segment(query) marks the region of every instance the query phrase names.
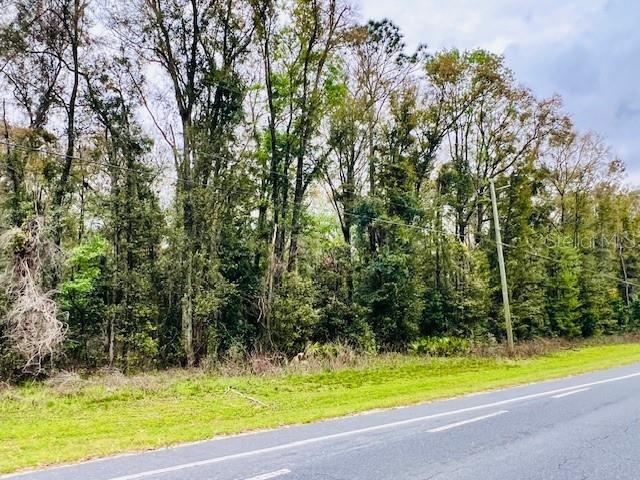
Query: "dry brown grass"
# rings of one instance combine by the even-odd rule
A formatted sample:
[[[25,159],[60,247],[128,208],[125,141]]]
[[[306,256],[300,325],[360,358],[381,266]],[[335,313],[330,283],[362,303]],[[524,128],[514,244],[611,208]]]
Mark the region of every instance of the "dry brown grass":
[[[398,354],[365,355],[345,345],[338,344],[320,348],[312,346],[293,358],[278,353],[258,352],[248,355],[235,355],[214,364],[200,366],[199,368],[183,369],[178,368],[133,374],[124,374],[120,370],[108,368],[90,371],[59,371],[47,378],[43,384],[59,395],[73,395],[92,388],[100,388],[110,391],[129,388],[152,392],[160,390],[174,383],[187,379],[193,380],[204,376],[237,377],[251,376],[274,377],[295,373],[314,373],[367,367],[373,364],[382,365],[401,360],[403,356]]]
[[[624,334],[594,337],[586,339],[542,338],[540,338],[516,343],[513,357],[523,359],[538,356],[547,355],[559,351],[577,349],[589,346],[610,345],[628,343],[636,343],[640,342],[640,332]],[[472,345],[470,355],[474,357],[487,358],[499,358],[508,356],[505,344],[484,344],[478,343]]]
[[[296,373],[311,374],[321,372],[336,372],[349,369],[363,369],[375,366],[389,366],[400,364],[406,359],[406,355],[398,353],[386,353],[375,355],[363,354],[346,345],[337,344],[326,346],[312,345],[300,354],[292,358],[276,353],[259,352],[249,355],[235,355],[217,363],[190,369],[172,369],[134,374],[125,374],[116,369],[102,369],[95,371],[61,371],[49,377],[44,384],[56,393],[62,395],[74,395],[88,389],[97,388],[113,391],[129,388],[150,392],[162,390],[177,382],[215,376],[231,378],[248,376],[275,377]],[[538,357],[565,350],[574,350],[589,346],[630,343],[640,343],[640,333],[601,337],[583,340],[549,339],[539,339],[517,343],[514,357],[520,359]],[[469,356],[477,358],[504,358],[508,356],[503,344],[474,344]],[[9,386],[0,382],[0,393],[5,395],[11,390]]]
[[[262,376],[275,376],[290,373],[310,373],[322,371],[334,371],[347,368],[355,368],[365,366],[370,363],[372,356],[361,353],[346,344],[333,344],[321,346],[313,343],[304,351],[290,358],[280,353],[266,352],[256,352],[248,355],[228,357],[212,367],[216,371],[225,376],[257,375]],[[380,358],[379,354],[376,358]]]
[[[517,342],[512,357],[519,358],[526,358],[543,355],[559,351],[577,347],[579,342],[565,339],[549,339],[541,338],[539,339]],[[474,357],[485,358],[499,358],[509,356],[505,344],[492,344],[474,343],[471,348],[470,355]]]
[[[44,381],[44,385],[56,393],[62,395],[73,395],[88,389],[99,388],[109,391],[115,391],[128,388],[150,392],[162,390],[173,383],[186,379],[192,379],[212,373],[204,369],[172,369],[127,375],[115,368],[106,368],[95,371],[63,371],[57,372]]]

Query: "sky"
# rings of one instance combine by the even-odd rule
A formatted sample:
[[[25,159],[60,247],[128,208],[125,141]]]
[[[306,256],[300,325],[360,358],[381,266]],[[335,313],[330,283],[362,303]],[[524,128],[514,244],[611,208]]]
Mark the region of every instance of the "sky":
[[[594,131],[604,137],[614,153],[626,162],[631,183],[640,186],[640,27],[640,0],[359,0],[359,14],[363,20],[388,18],[398,25],[405,35],[407,46],[412,48],[421,43],[426,44],[431,52],[452,47],[463,49],[482,48],[504,55],[507,64],[515,73],[516,79],[542,97],[558,94],[563,98],[565,108],[581,131]]]

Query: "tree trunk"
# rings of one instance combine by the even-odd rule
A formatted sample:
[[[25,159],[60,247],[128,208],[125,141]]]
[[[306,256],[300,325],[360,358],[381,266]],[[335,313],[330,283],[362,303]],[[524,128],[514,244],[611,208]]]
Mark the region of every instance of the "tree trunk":
[[[74,10],[70,18],[67,19],[70,31],[71,43],[73,74],[73,83],[68,105],[67,106],[67,145],[62,173],[55,193],[53,202],[54,214],[54,241],[57,246],[61,244],[62,230],[62,206],[68,187],[68,183],[74,158],[76,138],[75,119],[76,104],[79,86],[79,26],[80,4],[80,0],[74,0]]]
[[[297,160],[296,176],[292,217],[292,226],[289,253],[288,271],[292,271],[296,269],[298,250],[298,242],[301,231],[301,218],[302,214],[304,190],[303,187],[304,182],[303,175],[303,166],[304,160],[301,155]]]
[[[184,292],[181,302],[181,317],[182,341],[188,367],[193,367],[195,363],[195,357],[193,343],[193,262],[195,243],[194,232],[193,205],[191,170],[193,162],[193,147],[190,140],[191,126],[189,121],[184,121],[183,125],[184,139],[182,167],[183,193],[182,203],[183,227],[185,238],[184,252],[185,282]]]
[[[631,305],[631,301],[630,286],[628,282],[628,276],[626,264],[624,257],[624,255],[622,243],[618,235],[616,235],[617,247],[619,257],[623,276],[624,284],[623,282],[625,304],[628,309]]]
[[[368,154],[369,184],[369,196],[373,198],[376,194],[376,186],[375,184],[376,170],[374,154],[374,149],[373,122],[369,122],[368,142],[369,142]],[[372,255],[376,251],[377,247],[376,229],[369,225],[368,227],[369,251]]]

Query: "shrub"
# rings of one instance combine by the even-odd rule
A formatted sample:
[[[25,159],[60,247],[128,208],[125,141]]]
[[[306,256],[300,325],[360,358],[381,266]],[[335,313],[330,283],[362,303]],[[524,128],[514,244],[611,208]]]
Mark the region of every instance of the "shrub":
[[[424,307],[422,282],[416,273],[417,267],[414,256],[404,252],[393,251],[389,248],[384,248],[363,270],[357,299],[366,310],[366,318],[375,336],[377,342],[383,349],[396,350],[404,350],[409,342],[417,337],[419,332],[418,324]]]
[[[469,353],[471,348],[470,342],[466,339],[454,337],[428,337],[422,338],[410,344],[410,351],[415,354],[420,355],[425,355],[439,357],[461,356]]]
[[[273,328],[272,338],[278,350],[288,355],[292,355],[303,351],[313,332],[320,316],[314,306],[315,292],[310,280],[302,277],[296,272],[284,274],[276,299],[273,306],[272,315]]]

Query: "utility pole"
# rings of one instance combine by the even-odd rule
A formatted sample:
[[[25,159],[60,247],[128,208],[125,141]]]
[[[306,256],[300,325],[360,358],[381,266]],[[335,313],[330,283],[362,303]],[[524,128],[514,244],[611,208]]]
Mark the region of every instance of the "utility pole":
[[[513,330],[510,312],[509,299],[503,251],[503,247],[501,237],[497,204],[494,181],[492,178],[490,181],[490,189],[493,213],[495,235],[501,283],[504,311],[505,323],[507,335],[507,340],[508,352],[511,354],[514,350]]]

